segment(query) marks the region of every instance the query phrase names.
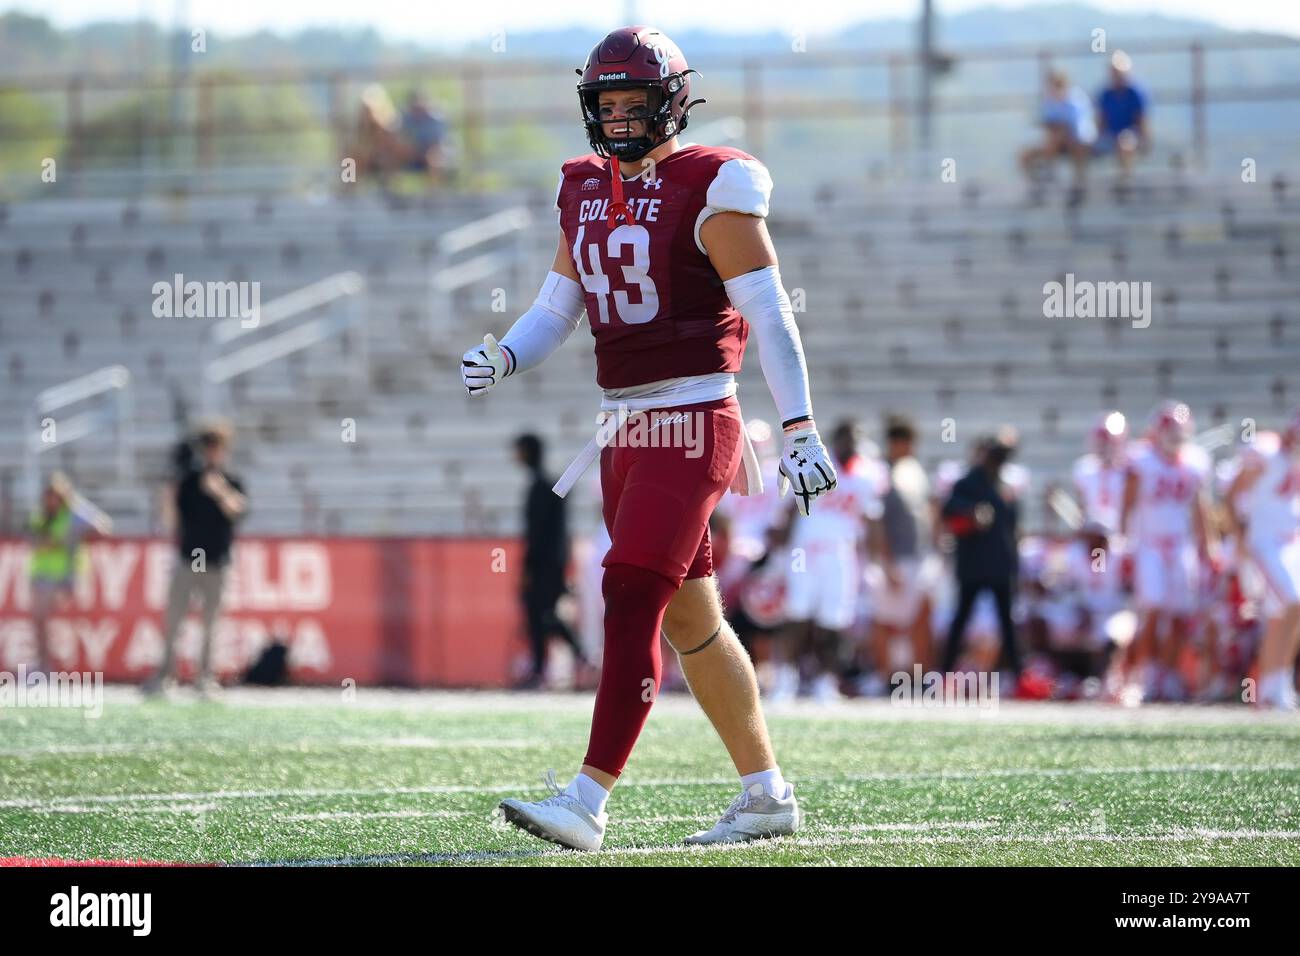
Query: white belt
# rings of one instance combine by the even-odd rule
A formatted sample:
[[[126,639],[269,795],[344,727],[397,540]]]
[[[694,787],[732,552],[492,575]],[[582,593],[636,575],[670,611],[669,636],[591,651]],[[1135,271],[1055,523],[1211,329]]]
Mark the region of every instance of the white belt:
[[[557,496],[564,498],[599,455],[602,449],[616,437],[632,411],[646,409],[635,409],[621,402],[616,410],[602,409],[596,434],[568,466],[552,488]],[[742,464],[729,488],[731,492],[744,496],[760,495],[763,491],[763,479],[756,454],[741,415]],[[616,425],[610,426],[610,419],[616,419]],[[663,407],[662,403],[645,408]]]

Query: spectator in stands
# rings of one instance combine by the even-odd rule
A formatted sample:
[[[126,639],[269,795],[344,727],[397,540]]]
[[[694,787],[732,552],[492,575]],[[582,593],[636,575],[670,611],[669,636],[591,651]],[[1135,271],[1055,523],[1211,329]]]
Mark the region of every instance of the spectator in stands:
[[[517,685],[517,689],[536,689],[544,680],[549,637],[556,635],[572,647],[581,680],[591,670],[575,632],[556,613],[556,603],[567,590],[566,573],[569,556],[569,545],[565,500],[552,491],[553,481],[544,471],[544,443],[540,437],[532,433],[520,435],[515,442],[516,461],[526,469],[530,477],[524,511],[524,551],[521,597],[525,612],[532,652],[531,674]]]
[[[942,510],[943,519],[956,540],[956,575],[959,592],[957,608],[948,632],[943,671],[949,673],[957,661],[965,631],[977,598],[982,591],[990,590],[996,603],[1002,646],[1003,663],[1018,683],[1021,672],[1021,664],[1011,612],[1018,569],[1018,504],[1014,491],[1002,480],[1001,471],[1015,452],[1018,439],[1014,429],[1005,426],[995,435],[985,440],[977,463],[956,483]]]
[[[414,152],[404,136],[402,117],[382,85],[372,84],[363,91],[354,142],[349,150],[355,162],[358,179],[367,175],[374,176],[384,188],[391,174],[405,167],[412,159]]]
[[[431,185],[440,185],[444,183],[446,159],[445,145],[447,124],[440,113],[423,93],[414,90],[408,98],[407,105],[402,115],[402,133],[410,152],[406,165],[407,169],[426,174]]]
[[[1070,159],[1074,173],[1074,189],[1080,192],[1084,185],[1087,164],[1096,136],[1091,104],[1086,94],[1079,88],[1071,85],[1067,74],[1060,70],[1052,70],[1047,76],[1047,94],[1041,106],[1039,117],[1044,131],[1044,139],[1040,145],[1025,149],[1020,156],[1021,169],[1033,181],[1038,181],[1044,167],[1059,158]]]
[[[1137,156],[1149,151],[1151,142],[1148,122],[1149,98],[1144,88],[1133,79],[1131,58],[1122,50],[1116,50],[1110,60],[1110,84],[1098,94],[1096,123],[1098,131],[1095,152],[1099,155],[1114,154],[1120,165],[1122,177],[1126,179]]]
[[[203,637],[195,687],[206,697],[215,694],[220,686],[212,672],[213,639],[233,549],[236,526],[248,509],[248,500],[243,483],[226,469],[233,440],[233,427],[222,419],[201,426],[196,440],[197,452],[192,465],[176,485],[175,504],[178,526],[178,558],[171,581],[165,618],[163,659],[157,672],[144,686],[145,693],[152,695],[164,692],[173,684],[176,642],[180,627],[189,609],[192,596],[197,593],[203,606]]]
[[[28,535],[31,546],[29,570],[31,584],[33,628],[37,654],[36,671],[49,672],[51,662],[48,638],[48,622],[53,613],[70,602],[74,594],[76,579],[86,569],[83,542],[111,532],[111,522],[105,515],[76,493],[67,477],[62,472],[53,472],[43,489],[40,506],[30,517]]]

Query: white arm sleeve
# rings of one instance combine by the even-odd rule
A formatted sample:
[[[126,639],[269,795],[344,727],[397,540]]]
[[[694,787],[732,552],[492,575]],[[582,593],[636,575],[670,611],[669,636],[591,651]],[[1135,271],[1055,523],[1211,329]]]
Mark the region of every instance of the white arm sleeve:
[[[731,303],[751,325],[757,337],[762,370],[783,423],[812,413],[806,364],[798,329],[793,318],[791,303],[782,285],[777,267],[771,266],[725,281],[724,286]]]
[[[548,275],[533,304],[514,324],[499,343],[507,362],[506,377],[538,365],[561,346],[577,327],[586,308],[582,289],[578,282],[552,271]]]
[[[697,247],[703,253],[707,254],[700,235],[700,228],[709,217],[717,212],[732,211],[767,218],[773,182],[767,170],[758,160],[737,158],[728,160],[720,165],[714,179],[706,192],[706,204],[697,218],[694,228],[694,236]]]

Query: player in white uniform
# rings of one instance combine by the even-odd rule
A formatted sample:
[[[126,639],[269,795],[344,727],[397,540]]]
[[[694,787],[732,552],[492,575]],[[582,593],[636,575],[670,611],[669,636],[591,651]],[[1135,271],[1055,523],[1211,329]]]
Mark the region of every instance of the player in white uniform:
[[[886,692],[888,676],[918,663],[928,670],[932,653],[931,617],[933,584],[939,570],[940,559],[933,551],[933,511],[930,481],[915,454],[917,431],[910,418],[893,414],[886,420],[886,465],[888,486],[883,497],[879,534],[872,536],[873,561],[867,568],[874,673],[861,686],[869,696]]]
[[[1295,663],[1300,644],[1300,409],[1281,434],[1262,432],[1238,454],[1239,468],[1226,496],[1242,563],[1254,571],[1263,595],[1262,608],[1268,625],[1259,655],[1258,704],[1284,710],[1296,710]]]
[[[793,651],[811,643],[815,651],[819,671],[813,682],[813,696],[820,700],[838,699],[840,635],[854,623],[863,579],[863,563],[860,556],[867,542],[868,523],[881,517],[881,499],[887,489],[887,472],[880,459],[859,454],[860,428],[854,423],[845,421],[834,430],[831,447],[837,463],[838,487],[818,502],[818,509],[794,524],[785,556],[788,571],[786,600],[787,648]],[[790,696],[792,689],[790,666],[798,662],[793,656],[783,669],[773,696]]]
[[[754,418],[745,425],[763,478],[764,491],[757,495],[725,495],[716,510],[729,524],[729,549],[717,575],[729,621],[749,655],[755,657],[753,642],[757,636],[768,635],[784,621],[785,568],[781,560],[771,554],[775,534],[784,523],[786,516],[779,491],[778,476],[779,451],[772,426],[762,419]],[[768,662],[758,664],[761,682],[770,677]]]
[[[755,451],[764,485],[763,493],[749,496],[725,495],[716,508],[728,522],[730,531],[730,547],[726,558],[718,572],[719,585],[725,599],[732,597],[755,563],[768,552],[771,531],[785,519],[778,487],[777,472],[778,459],[771,424],[756,418],[746,423],[745,427]]]
[[[1073,470],[1073,484],[1082,508],[1084,523],[1099,526],[1106,535],[1113,535],[1118,529],[1126,472],[1127,424],[1122,412],[1112,411],[1105,413],[1090,435],[1090,451],[1076,461]]]
[[[1147,437],[1130,455],[1119,528],[1135,558],[1135,597],[1141,620],[1137,637],[1130,647],[1125,666],[1129,676],[1140,675],[1141,687],[1130,699],[1183,700],[1187,693],[1176,667],[1187,637],[1189,618],[1196,606],[1200,557],[1209,555],[1205,493],[1211,463],[1207,454],[1189,441],[1193,434],[1193,421],[1189,407],[1181,402],[1164,402],[1153,413]]]
[[[1068,543],[1066,554],[1066,574],[1076,606],[1083,614],[1082,649],[1093,655],[1092,676],[1102,676],[1110,649],[1116,641],[1117,632],[1123,630],[1121,617],[1125,614],[1126,601],[1121,581],[1120,563],[1111,546],[1106,527],[1098,523],[1089,522],[1081,528],[1077,538]]]

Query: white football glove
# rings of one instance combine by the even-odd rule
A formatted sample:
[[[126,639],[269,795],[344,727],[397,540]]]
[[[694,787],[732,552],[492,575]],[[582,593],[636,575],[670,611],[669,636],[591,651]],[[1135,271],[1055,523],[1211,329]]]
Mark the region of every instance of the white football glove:
[[[785,434],[783,452],[778,468],[778,485],[780,496],[784,497],[788,489],[793,486],[797,508],[806,517],[810,512],[813,499],[835,488],[837,484],[837,475],[829,453],[822,443],[814,424],[809,422]]]
[[[489,333],[484,336],[483,345],[472,349],[465,353],[462,360],[462,379],[468,393],[472,396],[483,394],[497,384],[506,374],[507,360],[493,335]]]

